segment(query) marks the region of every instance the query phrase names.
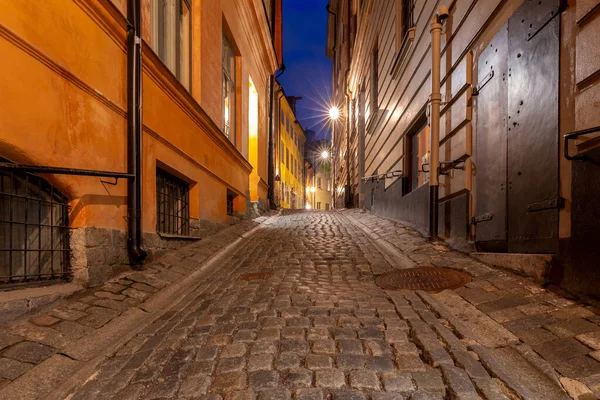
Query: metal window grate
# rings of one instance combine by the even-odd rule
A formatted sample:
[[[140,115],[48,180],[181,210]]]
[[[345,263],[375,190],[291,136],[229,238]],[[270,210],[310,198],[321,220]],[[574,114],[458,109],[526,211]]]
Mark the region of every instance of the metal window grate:
[[[157,203],[157,231],[161,233],[177,235],[188,236],[190,228],[189,213],[189,183],[157,167],[156,173]]]
[[[69,211],[67,200],[62,194],[37,175],[18,172],[0,171],[0,287],[5,288],[44,281],[65,280],[70,278]]]

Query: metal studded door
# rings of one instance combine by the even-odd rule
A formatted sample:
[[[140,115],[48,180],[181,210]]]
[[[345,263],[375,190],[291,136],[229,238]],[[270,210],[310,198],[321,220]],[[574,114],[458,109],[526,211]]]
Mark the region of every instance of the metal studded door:
[[[558,164],[559,138],[558,123],[559,109],[558,96],[559,90],[560,0],[526,0],[509,20],[508,27],[508,125],[507,167],[508,187],[508,251],[527,253],[556,253],[558,242],[558,208],[561,203],[558,197]]]
[[[507,78],[508,24],[505,24],[496,35],[484,51],[480,54],[478,62],[478,75],[476,92],[477,96],[477,115],[476,168],[477,177],[476,194],[476,214],[472,221],[476,226],[476,240],[480,249],[487,251],[506,251],[507,230],[506,219],[507,199],[506,195],[507,169],[506,161],[507,157],[507,111],[508,99]]]

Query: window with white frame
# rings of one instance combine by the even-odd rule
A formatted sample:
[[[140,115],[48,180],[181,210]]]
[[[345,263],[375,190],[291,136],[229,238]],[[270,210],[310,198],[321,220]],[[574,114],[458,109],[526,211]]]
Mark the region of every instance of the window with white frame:
[[[223,114],[223,133],[235,144],[236,101],[236,57],[232,46],[226,36],[223,34],[222,43],[223,41],[222,58],[223,76],[222,76]]]
[[[191,87],[191,0],[150,0],[150,7],[151,31],[151,46],[163,62],[184,86],[189,91]]]

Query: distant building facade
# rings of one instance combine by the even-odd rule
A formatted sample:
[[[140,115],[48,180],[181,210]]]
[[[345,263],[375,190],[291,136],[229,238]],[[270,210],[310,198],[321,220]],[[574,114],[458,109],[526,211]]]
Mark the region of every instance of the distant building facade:
[[[333,191],[331,175],[331,146],[329,141],[325,140],[313,140],[307,142],[305,146],[306,163],[307,167],[306,182],[306,198],[307,208],[318,210],[333,210],[333,199],[332,195]]]
[[[303,129],[296,117],[295,110],[295,104],[296,98],[286,96],[282,87],[278,86],[275,111],[277,115],[274,146],[276,150],[275,159],[276,170],[275,195],[277,206],[286,209],[303,209],[305,204],[304,167],[304,145],[306,141]]]
[[[597,0],[582,2],[550,0],[536,1],[330,0],[327,53],[333,62],[333,96],[342,114],[333,128],[333,166],[335,185],[341,193],[336,206],[362,207],[384,216],[403,220],[428,236],[440,236],[455,246],[500,265],[509,265],[516,254],[535,254],[540,261],[526,272],[542,281],[557,283],[573,291],[600,295],[600,268],[589,266],[598,264],[600,249],[594,242],[600,235],[600,149],[600,62],[594,37],[600,30],[600,4]]]
[[[77,283],[99,285],[127,264],[141,264],[148,254],[178,247],[192,239],[202,237],[246,215],[248,204],[267,202],[269,124],[272,120],[273,75],[281,64],[281,0],[262,1],[130,0],[88,0],[37,2],[34,7],[23,7],[20,1],[7,0],[0,3],[0,41],[2,48],[0,114],[0,204],[2,215],[0,223],[0,287],[74,278]]]

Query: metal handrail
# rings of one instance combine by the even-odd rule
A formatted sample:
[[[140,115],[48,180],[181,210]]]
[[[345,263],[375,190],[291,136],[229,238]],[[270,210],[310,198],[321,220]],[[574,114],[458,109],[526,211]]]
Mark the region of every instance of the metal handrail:
[[[580,160],[586,160],[586,157],[583,155],[577,155],[573,156],[569,155],[569,151],[568,144],[569,140],[574,140],[580,136],[596,132],[600,132],[600,126],[595,127],[582,130],[572,132],[564,135],[564,144],[563,149],[564,155],[566,159],[571,161]]]

